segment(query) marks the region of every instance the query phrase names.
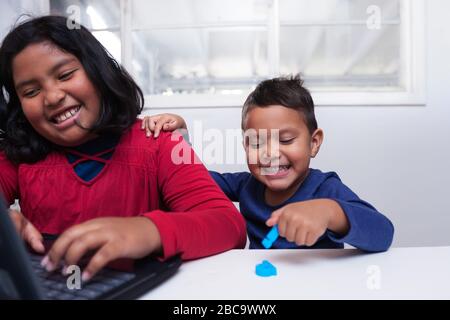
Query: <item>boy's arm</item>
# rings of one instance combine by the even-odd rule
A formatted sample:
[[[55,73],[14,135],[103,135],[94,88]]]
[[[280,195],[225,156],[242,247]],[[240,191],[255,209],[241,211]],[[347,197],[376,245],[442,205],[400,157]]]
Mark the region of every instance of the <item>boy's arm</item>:
[[[393,240],[394,229],[393,225],[389,219],[378,211],[369,203],[361,199],[337,178],[329,178],[321,187],[317,195],[320,198],[327,198],[334,201],[342,210],[348,222],[349,228],[346,234],[341,236],[336,232],[329,231],[328,234],[331,240],[340,243],[347,243],[362,250],[370,252],[378,252],[388,250]]]
[[[220,173],[213,171],[208,171],[214,180],[219,186],[229,199],[234,202],[239,202],[241,190],[250,177],[250,173],[246,172],[232,173]]]
[[[150,116],[145,116],[143,119],[141,128],[146,131],[147,138],[151,136],[153,131],[153,135],[156,139],[161,131],[171,131],[178,130],[186,142],[190,144],[189,135],[185,121],[181,116],[175,114],[166,113]],[[235,202],[239,201],[239,195],[243,184],[251,174],[245,172],[232,174],[228,173],[222,174],[214,171],[210,171],[210,174],[230,200]]]
[[[146,217],[150,218],[157,227],[161,237],[164,259],[181,252],[183,260],[204,257],[231,249],[244,247],[246,239],[245,221],[242,216],[215,183],[204,166],[195,155],[190,147],[184,140],[172,141],[170,134],[161,134],[158,140],[160,144],[159,150],[158,185],[163,200],[170,212],[159,210],[143,213]],[[190,163],[177,163],[172,158],[172,152],[179,143],[183,148],[183,155],[189,154]]]

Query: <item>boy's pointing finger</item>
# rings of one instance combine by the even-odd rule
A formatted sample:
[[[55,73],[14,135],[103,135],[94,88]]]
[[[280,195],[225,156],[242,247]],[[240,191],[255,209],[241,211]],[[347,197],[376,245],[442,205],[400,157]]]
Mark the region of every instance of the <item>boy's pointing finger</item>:
[[[278,224],[278,222],[282,213],[283,213],[282,208],[279,209],[274,211],[273,210],[271,217],[266,221],[266,225],[270,227],[274,226],[274,225]]]

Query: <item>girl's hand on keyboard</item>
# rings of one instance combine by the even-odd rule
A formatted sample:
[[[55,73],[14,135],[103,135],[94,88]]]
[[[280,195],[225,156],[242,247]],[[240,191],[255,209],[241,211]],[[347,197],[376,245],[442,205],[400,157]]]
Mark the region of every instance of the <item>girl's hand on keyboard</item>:
[[[76,265],[85,254],[91,251],[96,251],[85,268],[82,275],[82,280],[87,281],[93,276],[102,268],[110,262],[119,258],[141,258],[154,252],[162,252],[162,247],[159,232],[154,223],[149,219],[145,217],[110,217],[108,218],[97,218],[72,227],[65,231],[55,242],[45,258],[43,259],[42,264],[49,271],[54,271],[63,260],[64,266]]]
[[[44,253],[45,249],[43,243],[43,238],[40,232],[34,227],[32,223],[25,218],[20,211],[14,209],[10,209],[9,214],[15,226],[17,231],[23,240],[30,245],[33,250],[39,253]]]

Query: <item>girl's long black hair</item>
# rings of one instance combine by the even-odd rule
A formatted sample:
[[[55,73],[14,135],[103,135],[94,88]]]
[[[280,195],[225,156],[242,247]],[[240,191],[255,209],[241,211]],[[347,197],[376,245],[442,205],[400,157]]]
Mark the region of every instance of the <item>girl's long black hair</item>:
[[[91,33],[84,27],[62,16],[44,16],[26,21],[15,27],[4,39],[0,49],[0,148],[6,155],[9,160],[17,164],[22,163],[33,163],[43,159],[51,152],[59,147],[39,135],[28,122],[22,110],[20,102],[14,87],[12,64],[13,58],[27,46],[34,43],[49,42],[55,45],[64,51],[72,54],[77,57],[83,66],[89,78],[100,94],[101,100],[100,116],[96,123],[88,130],[97,134],[107,134],[111,133],[120,134],[131,127],[142,110],[144,102],[142,91],[127,72],[117,62]]]

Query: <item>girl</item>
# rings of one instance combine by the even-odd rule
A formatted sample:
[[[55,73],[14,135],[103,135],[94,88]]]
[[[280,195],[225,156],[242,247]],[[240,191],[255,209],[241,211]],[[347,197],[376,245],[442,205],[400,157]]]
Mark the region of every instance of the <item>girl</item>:
[[[21,212],[11,210],[11,216],[24,240],[36,251],[44,252],[42,234],[61,234],[42,261],[47,270],[52,271],[63,261],[65,265],[76,264],[87,251],[95,251],[81,277],[86,281],[110,261],[121,257],[138,258],[153,253],[165,258],[181,253],[183,259],[193,259],[244,246],[246,238],[244,221],[234,206],[217,187],[204,167],[196,161],[191,164],[176,162],[174,148],[183,140],[166,133],[150,143],[140,129],[142,121],[136,119],[143,106],[142,92],[125,70],[115,61],[86,28],[68,29],[69,21],[66,17],[47,16],[33,19],[19,25],[6,36],[0,49],[0,98],[4,102],[0,115],[0,191],[10,204],[19,199]]]

